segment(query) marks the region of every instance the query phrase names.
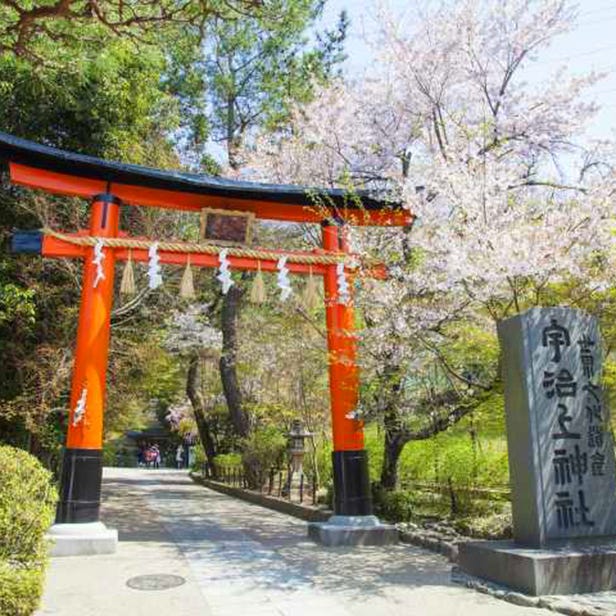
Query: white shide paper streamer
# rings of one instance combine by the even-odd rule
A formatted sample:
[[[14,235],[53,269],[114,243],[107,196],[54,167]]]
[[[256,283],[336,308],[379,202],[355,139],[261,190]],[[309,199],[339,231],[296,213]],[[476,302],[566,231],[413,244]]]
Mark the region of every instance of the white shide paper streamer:
[[[289,272],[288,268],[286,266],[287,256],[282,256],[277,263],[278,274],[277,275],[277,284],[281,291],[280,298],[281,301],[286,301],[292,292],[290,281],[288,276]]]
[[[162,285],[163,281],[161,271],[161,267],[159,263],[158,248],[158,243],[154,243],[149,247],[148,252],[149,261],[148,262],[148,287],[153,290]]]
[[[92,262],[96,267],[96,276],[93,285],[95,289],[101,280],[105,279],[102,262],[105,258],[105,255],[103,251],[104,247],[104,242],[101,240],[99,238],[94,246],[94,257]]]
[[[82,422],[85,416],[86,408],[87,392],[87,388],[84,387],[73,414],[72,422],[72,426],[75,427]]]
[[[230,269],[230,263],[227,258],[228,250],[224,248],[219,254],[219,263],[220,263],[218,276],[217,274],[216,278],[222,283],[222,292],[225,296],[229,290],[234,283],[231,277]]]

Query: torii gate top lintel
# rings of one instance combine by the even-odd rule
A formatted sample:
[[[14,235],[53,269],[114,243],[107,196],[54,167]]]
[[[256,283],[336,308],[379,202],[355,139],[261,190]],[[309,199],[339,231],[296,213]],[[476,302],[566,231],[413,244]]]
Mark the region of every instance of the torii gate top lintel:
[[[318,210],[324,206],[331,218],[339,218],[356,225],[395,226],[409,224],[414,217],[398,203],[379,199],[367,191],[357,191],[353,199],[345,189],[326,189],[292,185],[282,185],[248,182],[206,175],[156,169],[137,165],[121,163],[66,151],[32,142],[0,132],[0,159],[8,162],[12,182],[53,193],[90,198],[103,193],[110,193],[126,204],[198,211],[206,207],[251,212],[258,218],[294,222],[321,222],[324,214]],[[314,195],[322,196],[323,206],[315,207]]]

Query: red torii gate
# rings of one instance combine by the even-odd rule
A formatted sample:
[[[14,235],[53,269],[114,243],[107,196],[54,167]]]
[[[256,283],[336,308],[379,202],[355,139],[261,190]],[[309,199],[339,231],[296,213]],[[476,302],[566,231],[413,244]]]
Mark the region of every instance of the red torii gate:
[[[17,252],[37,252],[46,257],[83,258],[83,282],[72,383],[69,420],[57,518],[59,524],[97,522],[99,517],[102,464],[102,432],[115,262],[125,260],[148,261],[148,251],[142,239],[123,236],[119,229],[120,206],[124,204],[167,208],[199,212],[205,208],[249,212],[259,219],[322,224],[323,250],[314,252],[256,251],[259,256],[245,256],[243,249],[227,248],[231,269],[275,271],[278,256],[288,256],[287,268],[291,273],[306,274],[310,272],[323,276],[327,322],[332,423],[335,512],[337,516],[370,516],[372,512],[367,457],[364,447],[363,422],[352,415],[357,406],[359,377],[356,361],[356,342],[352,302],[342,303],[338,295],[337,264],[348,256],[345,224],[389,226],[410,224],[414,217],[398,204],[388,204],[361,192],[357,201],[340,189],[319,190],[323,203],[317,208],[306,187],[257,184],[116,163],[40,145],[0,133],[0,158],[8,163],[12,183],[58,194],[83,197],[91,201],[90,229],[76,233],[28,232],[14,234],[13,249]],[[193,266],[217,267],[220,246],[168,250],[160,243],[159,263],[185,265],[188,259]],[[95,241],[105,247],[101,273],[93,262]],[[87,408],[87,421],[73,421],[80,402]],[[383,267],[375,266],[370,274],[379,277],[385,275]],[[82,394],[87,383],[87,398]]]

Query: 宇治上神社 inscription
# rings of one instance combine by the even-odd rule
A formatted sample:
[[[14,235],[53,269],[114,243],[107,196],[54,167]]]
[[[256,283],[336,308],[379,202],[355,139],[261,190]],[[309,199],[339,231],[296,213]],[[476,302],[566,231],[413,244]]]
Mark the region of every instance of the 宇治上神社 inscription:
[[[551,540],[616,534],[616,493],[613,446],[611,440],[608,411],[604,403],[601,386],[601,340],[596,319],[579,311],[563,308],[535,308],[499,324],[499,334],[503,355],[509,460],[512,491],[514,538],[517,542],[532,545],[542,545]]]

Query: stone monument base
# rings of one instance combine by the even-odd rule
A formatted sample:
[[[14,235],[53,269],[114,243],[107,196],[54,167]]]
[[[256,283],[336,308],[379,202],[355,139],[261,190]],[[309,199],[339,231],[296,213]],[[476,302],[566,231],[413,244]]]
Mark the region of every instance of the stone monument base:
[[[616,537],[602,537],[594,539],[578,539],[565,542],[551,542],[543,548],[524,547],[511,541],[484,541],[460,543],[458,563],[461,569],[468,573],[509,587],[529,595],[567,594],[597,592],[616,589]]]
[[[308,527],[308,536],[313,540],[326,546],[360,546],[389,545],[397,543],[399,539],[399,533],[395,526],[381,523],[376,516],[338,516],[334,515],[327,522],[310,523]]]
[[[50,552],[51,556],[93,555],[114,553],[117,549],[118,533],[116,529],[108,529],[101,521],[88,523],[72,523],[54,524],[48,532],[47,536],[53,543]]]

